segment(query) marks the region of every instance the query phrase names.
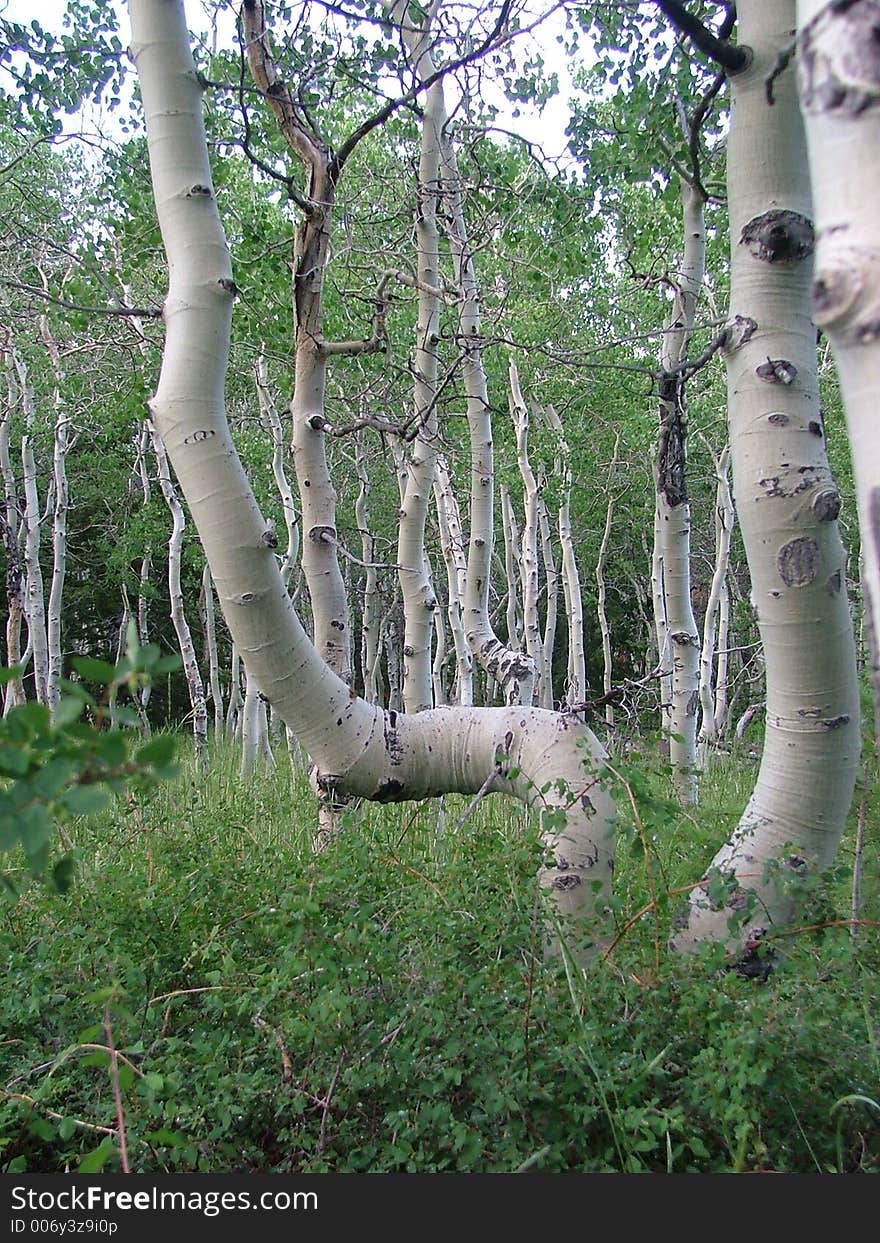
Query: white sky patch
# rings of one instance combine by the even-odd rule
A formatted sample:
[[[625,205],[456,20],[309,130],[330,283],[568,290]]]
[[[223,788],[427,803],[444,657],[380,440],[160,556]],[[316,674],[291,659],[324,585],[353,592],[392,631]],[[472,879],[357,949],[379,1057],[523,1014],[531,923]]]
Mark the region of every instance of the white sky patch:
[[[568,100],[572,92],[570,65],[559,38],[564,32],[564,17],[556,11],[528,37],[532,49],[540,49],[548,72],[557,74],[560,90],[542,108],[526,103],[511,104],[498,89],[485,97],[499,110],[495,124],[499,132],[520,136],[534,145],[535,154],[555,165],[566,167],[575,162],[568,152],[565,131],[569,119]],[[209,46],[233,46],[235,37],[235,10],[218,11],[217,3],[203,3],[199,0],[186,0],[185,8],[191,31]],[[27,25],[36,18],[42,28],[53,33],[69,30],[64,23],[66,0],[41,0],[36,6],[33,0],[0,0],[0,17]],[[123,138],[115,113],[104,108],[88,107],[78,116],[65,118],[64,129],[70,133],[80,133],[95,140],[118,141]],[[114,0],[113,6],[119,17],[119,36],[124,45],[128,37],[129,23],[125,4],[120,0]],[[212,33],[217,18],[217,34]]]

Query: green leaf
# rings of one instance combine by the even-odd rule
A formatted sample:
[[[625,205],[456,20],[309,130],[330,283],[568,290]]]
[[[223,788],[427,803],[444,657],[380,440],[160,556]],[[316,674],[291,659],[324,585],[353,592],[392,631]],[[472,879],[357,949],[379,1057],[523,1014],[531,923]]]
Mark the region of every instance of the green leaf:
[[[59,728],[63,728],[77,721],[81,715],[84,705],[84,701],[68,696],[61,699],[55,709],[55,725]]]
[[[151,666],[150,672],[157,675],[175,671],[182,667],[182,662],[180,657],[175,655],[165,655],[158,660]]]
[[[31,804],[20,809],[18,815],[18,834],[28,857],[32,858],[47,845],[54,832],[54,823],[46,808],[42,806]]]
[[[57,757],[50,760],[39,769],[30,780],[30,784],[37,797],[47,801],[51,800],[64,788],[77,772],[77,766],[71,759],[63,757]]]
[[[134,759],[140,764],[147,764],[166,765],[173,760],[176,748],[176,739],[171,733],[157,735],[136,751]]]
[[[100,1172],[108,1159],[117,1155],[117,1147],[109,1140],[105,1139],[98,1147],[83,1157],[79,1164],[77,1172],[83,1174]]]
[[[116,667],[107,662],[89,657],[74,657],[71,663],[78,674],[85,679],[108,686],[116,679]]]
[[[94,784],[86,784],[72,787],[63,793],[57,801],[67,812],[73,815],[91,815],[104,810],[110,801],[110,795],[105,789]]]
[[[10,733],[16,732],[23,727],[23,733],[18,733],[18,737],[32,737],[46,732],[50,726],[50,712],[47,706],[31,701],[12,710],[7,719],[7,724],[10,729]]]
[[[27,772],[30,765],[30,754],[20,746],[10,746],[6,744],[0,744],[0,774],[15,777],[23,776]]]
[[[0,686],[5,685],[21,675],[23,671],[22,666],[13,666],[11,667],[0,668]]]
[[[53,868],[51,882],[54,889],[59,893],[67,893],[72,885],[75,873],[75,863],[72,854],[67,854],[57,861]]]
[[[64,1141],[69,1140],[75,1133],[77,1129],[76,1122],[70,1118],[63,1118],[58,1125],[58,1135]]]

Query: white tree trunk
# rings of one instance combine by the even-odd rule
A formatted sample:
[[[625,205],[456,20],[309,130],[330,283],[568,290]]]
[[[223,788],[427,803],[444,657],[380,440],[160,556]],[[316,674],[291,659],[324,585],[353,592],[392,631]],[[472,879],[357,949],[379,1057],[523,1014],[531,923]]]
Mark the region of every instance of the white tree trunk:
[[[683,375],[676,369],[686,360],[705,263],[704,197],[698,188],[682,179],[680,185],[683,212],[684,242],[680,267],[673,285],[673,304],[662,338],[660,388],[660,427],[655,475],[656,489],[654,594],[661,667],[671,664],[668,682],[661,677],[661,713],[664,731],[668,736],[673,782],[680,801],[686,805],[697,801],[696,752],[700,641],[691,603],[690,582],[690,509],[686,479],[687,418]]]
[[[359,492],[355,504],[355,515],[361,539],[361,555],[365,569],[361,624],[361,658],[364,698],[371,703],[377,703],[379,698],[377,677],[380,646],[380,604],[375,557],[375,540],[370,529],[370,520],[368,504],[369,482],[363,443],[359,438],[356,447],[356,467],[359,483]]]
[[[186,617],[181,582],[181,559],[185,517],[171,478],[165,444],[159,427],[154,420],[150,426],[151,439],[157,463],[158,482],[172,518],[172,530],[168,544],[168,581],[170,600],[170,614],[178,642],[191,705],[193,732],[197,762],[201,768],[207,765],[207,711],[203,682],[189,625]]]
[[[539,529],[546,587],[546,600],[545,623],[542,647],[543,664],[541,679],[541,707],[552,710],[555,705],[553,685],[553,664],[557,619],[559,575],[554,555],[549,517],[539,489],[538,504]]]
[[[880,445],[877,435],[877,402],[880,389],[880,161],[880,6],[876,0],[859,0],[846,4],[799,0],[797,62],[801,104],[805,121],[816,216],[817,240],[812,304],[815,321],[828,336],[837,365],[849,433],[857,497],[864,566],[861,581],[878,736],[880,731]]]
[[[443,177],[446,200],[446,229],[454,262],[459,301],[458,345],[462,355],[462,379],[466,395],[471,454],[470,525],[464,605],[465,633],[476,662],[502,686],[507,703],[531,703],[537,671],[525,652],[500,643],[489,618],[489,598],[494,537],[494,448],[487,380],[483,359],[478,288],[463,210],[460,178],[452,143],[446,139],[442,149]]]
[[[41,528],[45,515],[41,514],[33,442],[33,433],[36,419],[33,391],[29,383],[27,366],[22,357],[12,348],[11,355],[18,379],[18,394],[25,420],[25,431],[21,443],[22,478],[24,496],[24,509],[22,517],[24,532],[23,556],[25,572],[24,593],[24,613],[28,628],[28,648],[31,654],[36,698],[39,703],[49,704],[48,640],[46,622],[44,585],[40,562]]]
[[[397,555],[399,581],[403,602],[403,701],[406,712],[419,712],[432,707],[432,642],[437,604],[425,556],[425,525],[434,482],[438,439],[437,396],[438,350],[440,339],[440,292],[438,208],[441,185],[440,169],[443,134],[447,119],[442,79],[430,85],[424,97],[415,220],[418,314],[413,362],[414,384],[414,417],[419,428],[405,466],[405,485],[402,490]],[[423,83],[435,72],[429,40],[430,18],[426,18],[423,30],[416,30],[407,23],[403,27],[410,63]],[[408,6],[399,3],[389,7],[403,21]]]
[[[448,601],[447,616],[454,643],[456,666],[454,701],[461,706],[473,706],[473,658],[465,633],[463,622],[463,605],[467,569],[459,510],[446,460],[438,455],[434,491],[441,550],[446,568]]]
[[[852,628],[845,590],[845,559],[836,521],[840,500],[829,470],[819,411],[815,333],[809,303],[813,233],[805,144],[792,73],[775,79],[772,106],[768,103],[766,81],[795,28],[794,0],[739,0],[739,40],[753,51],[749,66],[732,78],[732,121],[728,147],[728,190],[732,246],[730,325],[725,348],[728,378],[731,453],[737,510],[752,581],[752,601],[766,657],[767,689],[765,745],[755,790],[731,839],[716,855],[712,867],[731,883],[724,895],[704,884],[694,890],[687,916],[675,936],[675,947],[686,948],[710,938],[753,949],[769,929],[790,918],[802,876],[833,860],[851,800],[860,750],[859,715]]]
[[[722,605],[727,596],[726,582],[729,562],[730,548],[735,512],[728,479],[730,452],[728,445],[717,458],[713,455],[716,477],[715,526],[715,558],[713,574],[703,622],[703,637],[700,658],[700,683],[701,725],[699,735],[700,746],[704,750],[719,737],[718,723],[719,706],[723,707],[726,690],[727,649],[728,636],[726,616],[722,616]],[[715,663],[717,631],[718,666],[716,675]]]
[[[47,317],[41,314],[39,322],[41,337],[50,359],[53,375],[53,407],[56,413],[53,436],[53,473],[54,497],[52,534],[53,540],[53,564],[47,611],[47,701],[53,716],[60,699],[60,681],[62,673],[62,602],[67,560],[67,518],[69,502],[66,462],[69,449],[70,422],[61,393],[63,374],[58,349],[50,330]]]
[[[615,445],[608,473],[608,499],[606,509],[606,518],[596,564],[595,573],[597,585],[597,618],[602,639],[603,657],[603,694],[608,695],[612,689],[613,677],[611,634],[606,611],[606,594],[605,565],[610,538],[614,509],[614,493],[613,488],[619,448],[619,433],[615,438]],[[609,701],[605,706],[605,722],[609,729],[614,728],[614,707]]]
[[[201,587],[200,613],[202,618],[205,643],[205,654],[208,664],[210,695],[213,707],[214,727],[214,735],[216,739],[222,735],[224,726],[224,706],[219,671],[213,584],[209,567],[206,563],[203,569]]]
[[[267,424],[272,438],[273,450],[272,464],[273,474],[282,504],[287,542],[281,565],[281,576],[288,588],[299,552],[299,528],[294,497],[286,474],[285,461],[286,446],[281,416],[270,393],[266,360],[261,351],[255,369],[255,383],[260,411]],[[271,532],[267,532],[267,544],[272,547]]]
[[[518,370],[512,361],[509,368],[510,402],[516,433],[518,464],[524,487],[524,523],[521,541],[521,569],[523,589],[523,626],[526,652],[536,671],[536,685],[534,694],[541,697],[541,676],[544,670],[542,637],[538,610],[539,588],[539,557],[538,552],[539,532],[538,487],[529,456],[529,413],[520,388]]]
[[[503,791],[547,811],[546,838],[552,857],[541,874],[560,915],[592,922],[607,900],[612,860],[610,833],[614,810],[600,780],[603,752],[597,740],[573,717],[521,706],[498,710],[437,708],[410,716],[384,710],[356,697],[308,640],[282,582],[275,559],[262,538],[266,528],[229,435],[224,406],[224,384],[234,292],[227,246],[215,205],[201,114],[200,88],[189,51],[184,14],[179,0],[131,0],[132,48],[144,103],[153,188],[172,281],[164,310],[167,335],[160,381],[151,407],[198,528],[232,636],[260,684],[316,762],[321,785],[382,801],[397,801],[449,792]]]
[[[9,400],[5,410],[0,410],[0,472],[3,482],[3,539],[6,555],[6,585],[7,615],[5,636],[7,668],[21,667],[21,627],[25,609],[24,598],[24,575],[22,551],[19,535],[21,524],[18,508],[16,484],[9,451],[11,413],[17,403],[17,389],[11,358],[7,376],[9,388]],[[25,702],[25,694],[21,676],[15,676],[4,686],[3,715],[5,718],[11,710]],[[0,357],[5,357],[8,351],[0,347]]]

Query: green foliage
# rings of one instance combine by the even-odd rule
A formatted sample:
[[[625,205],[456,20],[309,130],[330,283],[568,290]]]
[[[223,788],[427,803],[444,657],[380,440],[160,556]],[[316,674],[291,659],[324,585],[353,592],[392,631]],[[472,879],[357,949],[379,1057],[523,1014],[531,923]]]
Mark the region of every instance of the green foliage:
[[[876,1026],[878,945],[869,927],[854,939],[826,917],[848,901],[845,871],[827,877],[806,922],[821,911],[824,926],[783,939],[787,955],[765,983],[727,972],[715,953],[681,961],[664,949],[674,898],[660,910],[660,959],[652,913],[633,923],[614,949],[613,964],[598,960],[585,978],[542,960],[542,932],[534,885],[541,842],[504,803],[486,800],[455,835],[458,800],[450,800],[443,832],[436,804],[350,810],[342,838],[318,860],[310,853],[310,802],[300,775],[285,770],[244,783],[237,778],[237,754],[220,751],[206,779],[189,763],[177,783],[142,790],[74,829],[83,872],[76,888],[61,896],[35,890],[5,911],[0,935],[9,984],[0,1003],[0,1133],[6,1172],[119,1167],[107,1028],[132,1071],[119,1062],[129,1160],[135,1171],[620,1171],[671,1172],[877,1170],[880,1055]],[[656,892],[667,893],[697,875],[708,846],[740,812],[745,792],[737,760],[706,778],[706,802],[697,821],[672,813],[664,771],[644,761],[625,770],[649,849]],[[617,873],[620,931],[650,899],[644,852],[621,851]]]
[[[72,883],[77,855],[66,834],[77,818],[94,816],[110,808],[114,794],[147,788],[152,782],[175,775],[173,735],[158,735],[144,744],[141,734],[121,727],[142,724],[135,711],[114,702],[122,686],[132,691],[179,664],[179,658],[163,656],[157,646],[139,647],[134,625],[130,626],[128,655],[115,666],[89,658],[75,658],[73,664],[80,677],[105,689],[101,702],[95,699],[81,682],[63,681],[63,694],[53,716],[46,706],[31,701],[14,708],[0,722],[0,852],[17,865],[17,852],[23,854],[26,871],[31,877],[44,876],[55,891],[65,893]],[[0,883],[10,899],[18,897],[21,868],[15,865],[0,875]],[[0,682],[9,682],[20,670],[0,670]],[[54,854],[56,837],[60,838],[65,852]]]

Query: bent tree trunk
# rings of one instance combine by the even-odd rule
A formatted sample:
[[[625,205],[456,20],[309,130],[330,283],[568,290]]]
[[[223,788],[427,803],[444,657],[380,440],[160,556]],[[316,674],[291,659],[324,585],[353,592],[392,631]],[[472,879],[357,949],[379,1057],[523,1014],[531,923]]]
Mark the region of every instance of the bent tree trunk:
[[[771,107],[765,83],[794,30],[794,0],[742,0],[738,5],[740,40],[753,52],[747,68],[732,78],[732,121],[727,152],[732,255],[730,324],[726,345],[731,452],[737,508],[752,581],[752,601],[766,657],[767,688],[765,744],[756,787],[734,834],[712,861],[718,880],[698,886],[673,944],[684,949],[709,938],[754,947],[769,930],[792,916],[799,881],[817,865],[826,866],[835,854],[852,796],[859,753],[859,717],[852,629],[846,597],[844,553],[836,523],[840,500],[828,468],[816,373],[816,340],[809,302],[813,232],[805,144],[792,73],[776,78]]]
[[[880,4],[875,0],[862,0],[844,5],[815,0],[799,0],[798,69],[815,203],[817,235],[813,307],[815,321],[828,335],[837,365],[851,442],[864,564],[861,580],[875,702],[875,720],[880,723],[880,443],[877,437],[877,404],[880,375],[880,165]]]
[[[228,626],[247,666],[317,765],[321,785],[380,801],[396,801],[452,792],[501,791],[544,811],[549,858],[542,875],[559,916],[591,921],[607,902],[612,864],[613,805],[601,784],[602,749],[594,736],[572,717],[527,707],[434,709],[409,716],[366,703],[331,669],[306,636],[264,537],[266,527],[233,446],[225,414],[224,391],[234,291],[228,250],[215,202],[201,112],[201,90],[189,49],[181,0],[131,0],[132,48],[143,96],[154,197],[171,276],[164,312],[167,336],[159,383],[151,408],[198,529]]]

